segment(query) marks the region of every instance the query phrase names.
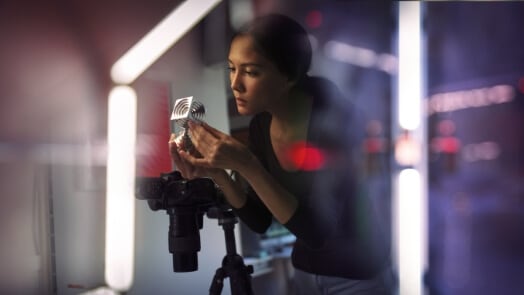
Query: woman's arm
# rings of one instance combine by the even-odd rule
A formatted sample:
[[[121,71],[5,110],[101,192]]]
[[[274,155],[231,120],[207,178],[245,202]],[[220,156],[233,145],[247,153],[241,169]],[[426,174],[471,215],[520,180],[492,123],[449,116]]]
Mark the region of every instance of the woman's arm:
[[[251,189],[246,190],[239,180],[234,180],[228,175],[224,169],[216,168],[208,168],[194,165],[186,159],[189,155],[182,156],[185,152],[177,145],[175,133],[170,137],[169,145],[171,158],[175,167],[182,175],[186,179],[192,179],[202,177],[211,177],[220,188],[225,197],[227,202],[232,206],[238,216],[254,231],[260,233],[264,233],[270,225],[272,220],[272,215],[264,205],[260,203],[257,197],[253,194]]]
[[[219,131],[206,124],[198,124],[190,123],[190,135],[195,147],[200,153],[201,157],[195,157],[185,152],[181,151],[179,155],[192,165],[209,168],[213,168],[230,169],[236,171],[247,181],[276,219],[282,223],[286,223],[293,215],[297,207],[297,199],[280,185],[266,170],[258,160],[247,147],[230,136]],[[246,201],[246,197],[239,188],[234,185],[227,175],[215,175],[215,180],[225,194],[228,201],[234,208],[241,208]]]
[[[257,158],[253,156],[251,163],[243,163],[242,167],[237,172],[243,176],[268,209],[271,211],[276,220],[283,224],[287,223],[294,214],[298,206],[298,203],[296,197],[283,188],[274,178],[260,163]]]

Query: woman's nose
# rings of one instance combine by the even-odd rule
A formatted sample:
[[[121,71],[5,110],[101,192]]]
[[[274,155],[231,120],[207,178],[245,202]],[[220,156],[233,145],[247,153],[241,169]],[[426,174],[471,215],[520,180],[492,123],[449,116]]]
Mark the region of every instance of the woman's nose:
[[[240,76],[239,77],[238,73],[234,73],[236,74],[231,74],[230,78],[231,84],[231,89],[235,91],[242,92],[244,89]]]

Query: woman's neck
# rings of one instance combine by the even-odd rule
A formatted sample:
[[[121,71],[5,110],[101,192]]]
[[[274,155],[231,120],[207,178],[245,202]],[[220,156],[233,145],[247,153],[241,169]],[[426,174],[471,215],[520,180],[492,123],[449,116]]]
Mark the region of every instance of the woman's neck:
[[[288,100],[286,100],[280,105],[270,112],[272,114],[271,127],[270,126],[271,134],[271,139],[279,141],[288,141],[305,140],[309,123],[312,106],[312,97],[302,92],[297,92],[290,95]]]

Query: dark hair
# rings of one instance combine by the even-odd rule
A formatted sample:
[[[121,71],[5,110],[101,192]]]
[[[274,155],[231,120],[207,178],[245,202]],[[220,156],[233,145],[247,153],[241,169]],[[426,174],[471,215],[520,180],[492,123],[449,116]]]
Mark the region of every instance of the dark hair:
[[[233,39],[238,36],[251,36],[254,41],[256,49],[264,56],[273,62],[280,71],[292,80],[300,81],[305,77],[310,67],[312,56],[312,50],[308,35],[304,28],[297,22],[291,18],[280,14],[270,14],[256,18],[242,28],[234,35]]]

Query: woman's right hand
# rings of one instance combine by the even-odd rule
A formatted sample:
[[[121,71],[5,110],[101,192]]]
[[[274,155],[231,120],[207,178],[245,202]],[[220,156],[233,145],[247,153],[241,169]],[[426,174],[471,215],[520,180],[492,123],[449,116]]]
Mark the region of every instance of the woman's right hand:
[[[182,143],[181,142],[177,142],[177,138],[176,134],[172,133],[169,139],[169,152],[171,156],[171,160],[176,169],[179,171],[183,178],[188,179],[192,179],[201,177],[212,176],[209,170],[205,168],[196,166],[190,163],[179,154],[184,151],[181,147]]]

